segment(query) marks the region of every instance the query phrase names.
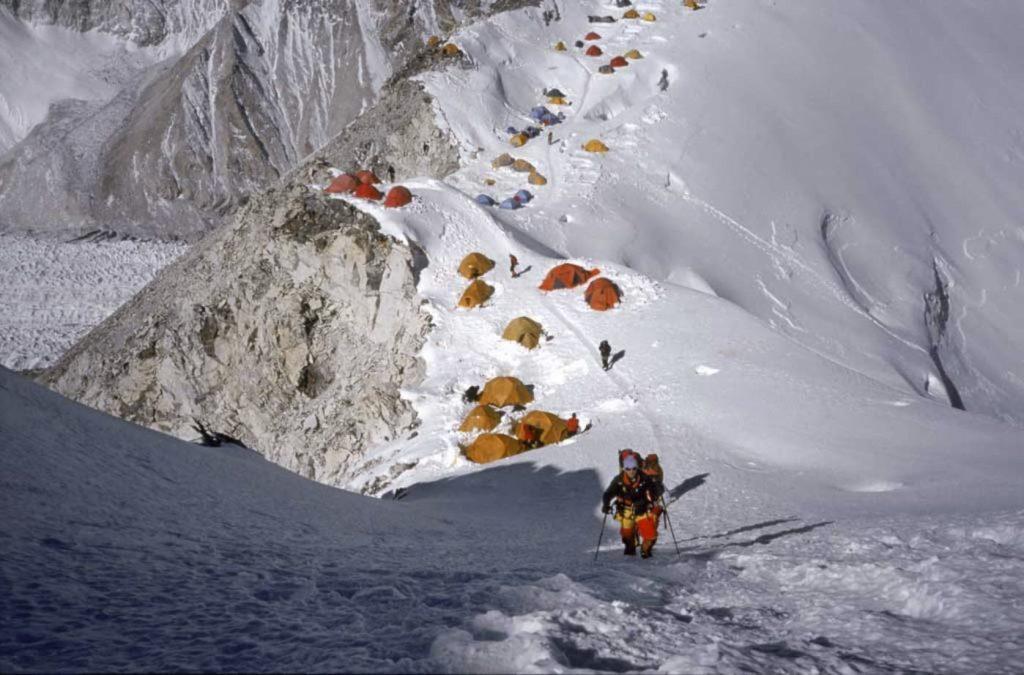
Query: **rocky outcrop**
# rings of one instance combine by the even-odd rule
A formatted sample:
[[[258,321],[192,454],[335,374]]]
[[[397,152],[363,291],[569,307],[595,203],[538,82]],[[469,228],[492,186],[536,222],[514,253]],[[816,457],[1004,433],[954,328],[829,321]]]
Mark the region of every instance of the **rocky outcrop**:
[[[414,411],[400,398],[399,390],[423,377],[417,355],[429,325],[415,290],[423,254],[382,234],[375,220],[346,204],[293,184],[269,191],[245,205],[230,223],[208,236],[63,357],[42,379],[51,387],[69,397],[122,418],[190,439],[192,418],[198,418],[253,447],[272,460],[315,480],[340,484],[367,447],[394,439],[415,424]]]

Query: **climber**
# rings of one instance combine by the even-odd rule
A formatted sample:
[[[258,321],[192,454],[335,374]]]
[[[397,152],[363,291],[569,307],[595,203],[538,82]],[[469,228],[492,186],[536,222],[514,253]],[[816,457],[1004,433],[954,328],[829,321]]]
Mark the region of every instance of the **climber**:
[[[616,475],[602,496],[602,512],[606,514],[610,513],[612,499],[616,501],[616,512],[614,518],[620,522],[620,533],[624,547],[624,555],[635,555],[638,539],[642,540],[641,558],[650,558],[657,539],[656,523],[652,513],[655,502],[650,480],[640,470],[640,464],[635,453],[629,452],[622,461],[622,471]]]
[[[516,256],[512,254],[509,255],[510,261],[510,273],[513,278],[517,278],[519,275],[517,271],[518,263],[519,262]]]
[[[602,366],[605,371],[609,370],[611,366],[609,361],[611,354],[611,348],[607,340],[602,340],[599,345],[599,351],[601,358]]]
[[[579,421],[575,412],[573,412],[570,418],[566,422],[566,426],[570,437],[576,435],[579,431]]]
[[[480,386],[474,385],[467,388],[463,394],[462,399],[464,403],[472,403],[478,401],[480,396],[479,387]]]

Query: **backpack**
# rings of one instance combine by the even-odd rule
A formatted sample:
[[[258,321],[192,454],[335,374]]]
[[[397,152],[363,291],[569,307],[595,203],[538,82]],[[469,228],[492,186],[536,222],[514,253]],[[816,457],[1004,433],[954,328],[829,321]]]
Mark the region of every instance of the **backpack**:
[[[646,457],[641,465],[643,473],[659,483],[663,483],[664,473],[659,461],[657,454],[651,453]]]

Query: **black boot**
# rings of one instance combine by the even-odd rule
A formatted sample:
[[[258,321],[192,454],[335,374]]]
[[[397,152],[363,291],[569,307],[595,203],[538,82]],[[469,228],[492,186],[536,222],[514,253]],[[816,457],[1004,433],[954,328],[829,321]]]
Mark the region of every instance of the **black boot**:
[[[625,542],[624,555],[631,556],[636,556],[636,546],[635,542]]]

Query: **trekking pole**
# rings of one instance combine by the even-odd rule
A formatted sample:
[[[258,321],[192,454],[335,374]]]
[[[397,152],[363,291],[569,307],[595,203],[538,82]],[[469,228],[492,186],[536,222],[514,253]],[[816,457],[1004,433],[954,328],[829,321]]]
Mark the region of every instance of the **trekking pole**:
[[[606,512],[603,519],[598,541],[595,551],[594,561],[596,561],[598,556],[599,551],[608,515],[608,513]]]
[[[676,551],[677,551],[677,556],[681,554],[671,521],[669,516],[668,507],[664,500],[663,496],[661,499],[663,508],[664,515],[672,536]]]

